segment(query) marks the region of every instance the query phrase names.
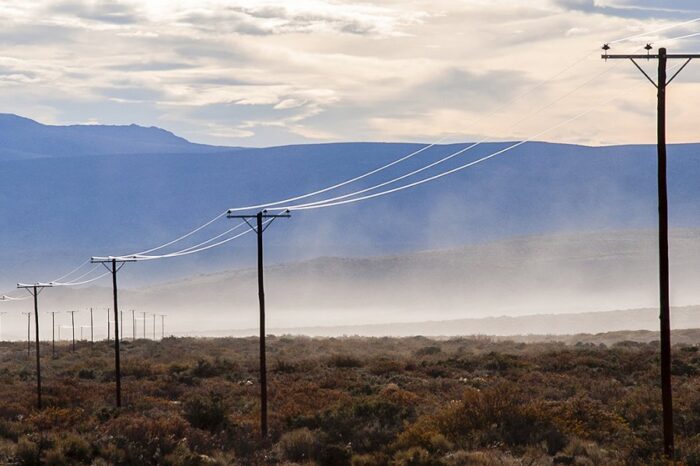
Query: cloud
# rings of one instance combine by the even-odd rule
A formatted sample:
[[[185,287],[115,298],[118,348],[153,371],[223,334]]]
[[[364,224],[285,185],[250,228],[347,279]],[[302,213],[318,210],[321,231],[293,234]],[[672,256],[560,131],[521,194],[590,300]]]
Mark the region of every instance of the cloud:
[[[68,16],[77,17],[87,20],[118,25],[136,24],[139,20],[139,16],[135,9],[126,4],[115,1],[94,1],[63,1],[50,4],[47,11],[48,15]]]
[[[109,68],[122,71],[132,71],[136,72],[143,71],[166,71],[188,69],[196,68],[196,64],[190,63],[157,61],[145,61],[147,62],[126,63],[122,64],[110,65]]]
[[[688,8],[687,2],[681,6],[681,2],[639,1],[623,1],[615,3],[602,2],[599,0],[555,0],[556,5],[567,10],[579,11],[587,13],[638,19],[676,19],[680,20],[687,19],[690,12],[700,12],[700,8]]]
[[[326,33],[332,32],[359,35],[390,36],[404,34],[401,30],[403,26],[421,21],[425,15],[407,10],[392,9],[366,5],[362,6],[358,5],[338,4],[323,1],[311,2],[268,4],[248,3],[244,5],[235,5],[215,10],[207,11],[200,10],[188,13],[178,18],[179,22],[192,25],[200,29],[226,31],[249,35],[264,35]]]
[[[631,103],[639,98],[625,93],[641,84],[635,71],[622,66],[612,69],[597,57],[602,42],[658,29],[698,16],[688,2],[641,0],[503,0],[496,2],[485,0],[388,0],[375,4],[335,0],[192,0],[139,2],[135,0],[22,2],[9,0],[0,4],[0,44],[6,45],[0,57],[0,96],[8,110],[51,123],[97,122],[160,125],[198,142],[239,145],[327,140],[429,140],[451,132],[461,139],[526,137],[613,96]],[[600,117],[578,122],[576,131],[562,129],[546,134],[551,139],[575,138],[572,142],[621,142],[645,140],[646,114],[603,103]],[[617,52],[649,41],[678,50],[696,50],[700,37],[664,43],[665,38],[696,32],[700,24],[695,22],[614,46]],[[692,99],[670,100],[686,118],[678,126],[678,137],[694,138]],[[699,81],[691,64],[673,84],[680,90]],[[625,131],[612,132],[618,111],[625,113]],[[494,117],[485,117],[524,92],[527,96],[507,105]],[[547,110],[528,117],[535,109],[556,100]],[[581,85],[603,71],[595,85]],[[526,118],[515,128],[511,123]]]

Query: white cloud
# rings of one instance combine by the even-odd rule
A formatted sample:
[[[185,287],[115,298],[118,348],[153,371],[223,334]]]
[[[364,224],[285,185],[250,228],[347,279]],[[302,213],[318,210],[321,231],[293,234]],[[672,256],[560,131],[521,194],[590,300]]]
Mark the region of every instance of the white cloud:
[[[599,117],[577,122],[576,129],[553,131],[546,138],[574,142],[624,142],[653,140],[653,117],[633,110],[640,95],[654,94],[631,66],[603,63],[597,50],[603,42],[664,27],[696,15],[686,2],[562,0],[513,1],[393,0],[362,4],[345,0],[244,0],[60,1],[22,2],[9,0],[0,5],[0,94],[6,110],[52,123],[98,122],[160,125],[199,142],[263,145],[310,140],[425,140],[453,132],[453,139],[488,137],[495,139],[523,137],[557,123],[560,119],[616,95],[623,103],[602,105]],[[647,39],[661,45],[662,39],[700,31],[700,21],[616,45],[615,50],[628,50]],[[691,122],[697,120],[697,106],[690,98],[674,100],[672,93],[669,105]],[[691,95],[698,76],[689,68],[674,85]],[[696,139],[694,125],[680,121],[672,133],[680,140]],[[698,50],[698,37],[665,44],[675,49]],[[563,95],[567,97],[530,118],[526,115]],[[501,106],[544,80],[548,81],[506,107]],[[569,91],[601,72],[601,76],[568,97]]]

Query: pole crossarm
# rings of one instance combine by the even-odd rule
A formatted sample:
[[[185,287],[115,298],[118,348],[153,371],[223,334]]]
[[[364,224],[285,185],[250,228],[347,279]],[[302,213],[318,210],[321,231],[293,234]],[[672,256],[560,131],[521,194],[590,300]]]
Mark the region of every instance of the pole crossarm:
[[[17,286],[18,289],[26,289],[32,296],[40,294],[45,288],[50,288],[54,286],[52,283],[44,283],[26,284],[18,283]]]
[[[600,58],[607,59],[645,59],[649,60],[654,59],[658,59],[660,55],[658,54],[607,54],[603,54]],[[700,58],[700,54],[666,54],[666,59],[687,59]]]
[[[291,216],[288,210],[281,214],[268,214],[266,210],[264,210],[258,214],[245,214],[243,215],[230,213],[233,211],[228,211],[227,218],[235,219],[236,218],[244,220],[246,224],[250,227],[250,229],[257,233],[257,227],[251,224],[249,220],[256,219],[259,217],[264,220],[269,220],[262,227],[262,233],[278,218],[290,218]]]
[[[611,59],[629,59],[646,78],[658,89],[659,84],[655,82],[639,64],[635,60],[645,59],[648,61],[654,59],[658,60],[660,56],[663,57],[667,60],[676,59],[685,60],[685,63],[675,72],[671,78],[666,81],[665,85],[670,84],[689,63],[693,58],[700,58],[700,54],[630,54],[604,54],[600,57],[606,60]]]
[[[120,264],[115,268],[117,273],[126,263],[133,262],[137,262],[137,258],[125,257],[101,256],[95,256],[90,258],[90,262],[94,264],[102,264],[111,273],[116,272],[110,267],[107,265]]]

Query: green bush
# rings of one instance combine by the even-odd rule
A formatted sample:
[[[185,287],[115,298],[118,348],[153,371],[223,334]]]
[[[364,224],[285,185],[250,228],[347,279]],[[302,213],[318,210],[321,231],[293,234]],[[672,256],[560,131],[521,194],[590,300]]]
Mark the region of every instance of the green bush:
[[[186,399],[183,405],[185,419],[193,426],[199,428],[211,431],[215,430],[222,426],[226,420],[228,412],[228,408],[221,395],[211,392],[208,394],[196,394],[191,396]]]

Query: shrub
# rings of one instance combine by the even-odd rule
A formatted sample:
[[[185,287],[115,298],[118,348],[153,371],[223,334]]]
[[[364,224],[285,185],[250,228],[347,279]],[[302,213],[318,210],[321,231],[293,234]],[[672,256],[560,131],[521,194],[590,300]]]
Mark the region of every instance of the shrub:
[[[294,462],[307,461],[315,457],[319,447],[317,439],[313,432],[306,428],[301,428],[283,434],[277,445],[283,457],[288,460]]]
[[[211,392],[207,395],[201,394],[196,394],[189,397],[185,400],[183,406],[185,418],[192,426],[211,431],[215,430],[224,424],[228,413],[228,408],[219,394]]]
[[[41,466],[41,451],[38,444],[23,436],[18,442],[16,452],[16,461],[23,466]]]
[[[340,368],[355,368],[362,367],[363,364],[361,360],[358,358],[349,354],[335,354],[329,358],[329,364],[335,367]]]
[[[421,348],[415,352],[416,357],[417,356],[426,356],[433,355],[441,353],[441,349],[439,346],[431,345],[432,346],[428,346]]]
[[[92,451],[88,442],[79,436],[74,434],[68,434],[63,437],[56,440],[52,449],[45,452],[42,459],[42,464],[50,466],[60,466],[68,464],[74,465],[79,464],[87,464],[91,463]]]
[[[82,379],[93,380],[96,378],[95,372],[93,369],[85,368],[81,368],[78,372],[78,377]]]
[[[421,447],[412,447],[407,450],[403,450],[396,453],[393,458],[391,464],[393,466],[430,466],[434,463],[431,460],[429,452]]]
[[[209,378],[226,375],[235,369],[235,364],[225,359],[223,359],[216,357],[213,361],[208,359],[198,359],[195,365],[190,370],[192,376],[200,378]]]

